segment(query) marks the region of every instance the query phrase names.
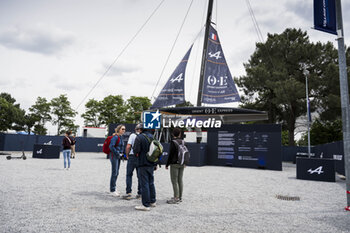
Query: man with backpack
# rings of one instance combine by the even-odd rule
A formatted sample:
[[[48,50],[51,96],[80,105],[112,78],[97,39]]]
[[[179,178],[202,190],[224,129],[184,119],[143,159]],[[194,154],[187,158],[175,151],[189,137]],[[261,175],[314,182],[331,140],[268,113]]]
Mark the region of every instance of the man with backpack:
[[[139,177],[139,171],[136,165],[137,161],[137,157],[136,157],[132,147],[134,145],[136,137],[141,133],[142,125],[143,124],[137,124],[135,128],[135,133],[132,133],[129,137],[126,148],[127,163],[126,174],[126,195],[123,196],[124,199],[129,200],[132,198],[132,180],[133,172],[136,168],[136,172],[138,180],[138,189],[136,197],[137,199],[141,197],[141,185]]]
[[[169,153],[168,159],[166,165],[166,170],[170,165],[170,176],[172,184],[174,196],[170,200],[166,200],[168,204],[177,204],[182,202],[183,186],[183,177],[184,169],[189,161],[189,153],[187,148],[184,143],[184,140],[181,139],[181,133],[180,129],[176,128],[173,131],[173,139],[170,144]]]
[[[134,207],[136,210],[149,211],[151,207],[156,207],[156,194],[154,182],[154,171],[156,168],[156,162],[150,162],[147,158],[147,154],[149,151],[151,143],[149,142],[153,140],[153,135],[145,129],[144,129],[142,124],[140,124],[141,133],[136,137],[135,142],[133,147],[133,151],[137,158],[137,165],[139,172],[139,180],[141,184],[142,205]]]

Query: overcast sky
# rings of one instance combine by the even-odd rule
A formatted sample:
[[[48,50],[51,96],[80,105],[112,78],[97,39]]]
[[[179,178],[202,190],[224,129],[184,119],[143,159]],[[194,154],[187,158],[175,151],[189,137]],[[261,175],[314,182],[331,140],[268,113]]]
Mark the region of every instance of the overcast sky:
[[[118,60],[113,67],[91,93],[84,103],[77,109],[78,105],[120,53],[125,46],[136,33],[162,0],[30,0],[0,0],[0,92],[10,93],[25,110],[35,103],[38,96],[50,99],[66,93],[72,105],[80,114],[84,112],[85,102],[92,98],[100,100],[109,95],[122,95],[126,99],[131,96],[146,96],[150,98],[158,80],[187,10],[192,0],[166,0]],[[255,43],[259,41],[247,6],[247,0],[216,0],[214,6],[213,20],[217,25],[218,34],[233,77],[244,75],[243,63],[247,62],[255,47]],[[332,42],[336,45],[336,36],[311,29],[313,25],[313,0],[249,0],[265,41],[268,33],[281,33],[287,28],[300,28],[308,33],[311,41]],[[204,24],[204,18],[207,8],[207,0],[194,0],[173,52],[156,89],[157,94],[191,45],[195,41],[186,75],[186,99],[195,104],[198,89],[199,63],[201,40],[194,40]],[[342,1],[345,38],[346,45],[350,37],[350,1]],[[75,122],[82,126],[84,121],[78,116]],[[50,134],[54,134],[57,128],[49,126]]]

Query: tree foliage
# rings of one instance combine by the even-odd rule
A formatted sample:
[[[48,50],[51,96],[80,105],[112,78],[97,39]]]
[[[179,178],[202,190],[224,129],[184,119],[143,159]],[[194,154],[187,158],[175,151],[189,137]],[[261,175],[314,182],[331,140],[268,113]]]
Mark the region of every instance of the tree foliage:
[[[311,101],[312,111],[317,110],[321,117],[325,119],[334,119],[339,117],[339,83],[337,63],[337,52],[331,43],[311,43],[306,33],[298,29],[286,29],[282,34],[268,34],[268,40],[264,43],[257,43],[255,52],[252,54],[248,63],[244,64],[247,75],[236,78],[236,82],[246,95],[242,97],[243,107],[266,111],[268,112],[269,123],[282,123],[282,130],[288,130],[289,138],[289,145],[294,145],[294,132],[296,125],[296,119],[301,116],[306,114],[305,78],[304,69],[308,69],[309,87],[309,94]]]
[[[24,116],[25,112],[24,110],[20,108],[20,104],[16,104],[16,100],[9,94],[7,93],[1,93],[0,96],[0,131],[5,131],[13,129],[14,130],[22,130],[24,125]]]
[[[47,122],[53,119],[52,118],[50,114],[50,102],[48,102],[46,98],[41,97],[37,97],[36,103],[32,105],[29,109],[30,114],[28,119],[32,119],[31,118],[35,120],[34,124],[34,128],[33,132],[36,134],[41,135],[46,135],[47,131],[46,127],[45,126],[46,122]]]
[[[126,102],[127,113],[126,116],[126,123],[138,123],[141,119],[141,115],[142,111],[149,109],[151,106],[152,105],[150,99],[147,97],[141,97],[131,96]]]
[[[325,122],[321,122],[321,121],[317,119],[312,124],[310,130],[310,141],[311,145],[316,145],[328,143],[342,140],[343,139],[342,130],[342,125],[341,120],[337,120],[330,122],[331,121]],[[299,145],[307,145],[308,143],[308,136],[306,132],[298,142]]]
[[[51,114],[53,115],[52,119],[52,123],[53,125],[57,125],[57,135],[59,135],[63,133],[68,130],[76,131],[76,130],[78,126],[74,125],[74,120],[71,118],[74,118],[77,113],[76,112],[76,111],[71,108],[71,105],[66,95],[62,94],[60,96],[52,99],[50,103],[51,107]]]
[[[114,95],[110,95],[106,97],[99,103],[101,104],[100,113],[100,117],[99,119],[102,124],[108,125],[112,123],[120,123],[125,122],[125,117],[126,107],[124,103],[124,101],[121,95],[117,95],[113,96]]]
[[[94,127],[100,127],[102,124],[100,118],[101,107],[102,107],[100,102],[94,99],[90,99],[85,105],[86,110],[81,116],[84,120],[84,122],[85,126]]]

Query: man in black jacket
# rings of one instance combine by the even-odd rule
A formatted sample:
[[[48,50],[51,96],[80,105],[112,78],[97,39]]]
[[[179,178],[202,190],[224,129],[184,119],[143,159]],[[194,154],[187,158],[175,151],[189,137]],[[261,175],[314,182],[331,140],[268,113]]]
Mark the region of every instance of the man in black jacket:
[[[145,137],[153,138],[152,134],[145,129],[144,129],[142,124],[139,124],[137,127],[141,129],[142,133],[137,136],[133,148],[134,153],[137,157],[137,166],[139,170],[139,177],[141,184],[142,206],[136,206],[135,209],[138,210],[149,211],[151,207],[156,207],[156,194],[154,182],[154,169],[156,168],[156,164],[147,160],[146,154],[149,150],[150,145],[149,140]]]

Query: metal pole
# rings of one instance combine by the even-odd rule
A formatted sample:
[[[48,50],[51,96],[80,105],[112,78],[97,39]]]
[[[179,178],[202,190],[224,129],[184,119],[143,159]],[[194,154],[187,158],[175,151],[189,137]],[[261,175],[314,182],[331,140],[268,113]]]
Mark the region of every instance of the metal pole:
[[[308,139],[308,155],[309,159],[311,157],[311,153],[310,138],[310,114],[309,103],[308,86],[308,75],[309,73],[306,69],[304,72],[306,79],[306,96],[307,118],[307,123]]]
[[[348,83],[346,61],[345,52],[344,37],[342,17],[341,0],[336,0],[336,13],[337,19],[338,47],[339,67],[340,89],[341,100],[342,116],[343,141],[344,149],[345,174],[346,178],[346,187],[347,205],[346,210],[350,211],[350,125],[349,104],[349,100]]]
[[[213,5],[213,1],[215,0],[209,0],[207,15],[206,24],[206,28],[205,32],[203,50],[201,67],[199,84],[197,100],[197,106],[201,106],[203,86],[204,76],[204,71],[206,58],[207,48],[208,43],[209,29],[211,22],[212,11]]]

